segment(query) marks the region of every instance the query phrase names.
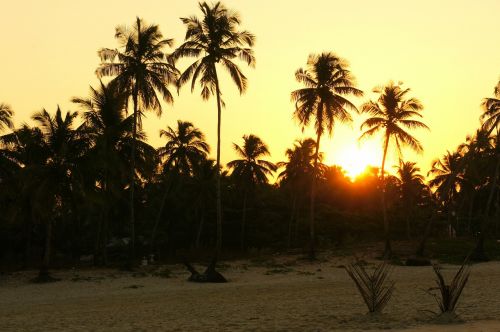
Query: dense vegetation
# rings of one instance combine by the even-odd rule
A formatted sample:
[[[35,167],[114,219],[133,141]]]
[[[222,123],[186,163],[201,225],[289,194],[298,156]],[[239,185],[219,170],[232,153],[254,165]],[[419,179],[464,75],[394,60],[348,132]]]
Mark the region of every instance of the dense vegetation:
[[[13,112],[7,104],[0,105],[0,263],[15,267],[41,265],[45,274],[51,264],[73,264],[89,254],[96,265],[127,261],[136,262],[138,258],[152,254],[161,259],[179,259],[188,252],[214,256],[263,248],[289,249],[308,248],[309,257],[314,258],[317,247],[328,247],[358,240],[385,240],[385,257],[392,255],[391,239],[417,239],[416,255],[423,256],[427,237],[456,236],[476,240],[475,260],[488,259],[483,247],[486,234],[498,234],[500,217],[499,173],[500,81],[492,98],[484,98],[481,127],[454,151],[448,151],[434,162],[427,182],[415,162],[402,160],[394,175],[386,171],[385,158],[388,149],[409,147],[417,151],[424,149],[413,135],[413,129],[428,128],[420,119],[423,107],[418,99],[408,96],[410,90],[391,82],[375,91],[381,95],[378,100],[363,103],[358,110],[370,116],[362,125],[364,138],[378,131],[384,132],[382,168],[372,168],[352,182],[340,167],[323,165],[319,139],[337,125],[352,120],[358,109],[347,97],[361,95],[345,60],[330,52],[310,55],[305,69],[298,69],[294,76],[303,87],[290,93],[298,122],[302,127],[313,123],[317,137],[297,139],[286,152],[287,160],[273,163],[264,139],[245,132],[241,143],[233,144],[239,158],[225,165],[220,164],[221,110],[224,104],[218,77],[220,71],[227,71],[240,92],[244,93],[248,82],[236,61],[252,66],[256,63],[252,50],[255,37],[250,32],[239,29],[240,17],[219,3],[212,5],[200,3],[202,16],[181,19],[187,30],[184,43],[169,54],[165,47],[173,47],[171,39],[164,39],[157,25],[149,25],[138,18],[131,29],[117,28],[118,49],[99,50],[102,63],[96,71],[98,77],[111,76],[110,82],[91,87],[89,97],[73,98],[76,111],[44,110],[32,115],[34,126],[12,124]],[[161,102],[174,103],[172,91],[189,82],[193,91],[200,82],[202,99],[215,97],[218,117],[218,137],[215,161],[208,158],[211,150],[196,122],[177,121],[177,126],[160,131],[165,144],[157,150],[148,144],[141,126],[142,113],[151,110],[161,115]],[[176,67],[177,59],[195,57],[194,62],[182,71]],[[269,183],[276,175],[277,183]]]

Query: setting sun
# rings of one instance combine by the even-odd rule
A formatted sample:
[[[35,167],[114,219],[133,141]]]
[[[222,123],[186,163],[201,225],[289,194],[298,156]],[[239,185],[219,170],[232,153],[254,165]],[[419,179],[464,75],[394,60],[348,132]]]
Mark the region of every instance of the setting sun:
[[[345,171],[347,176],[353,181],[361,174],[365,171],[368,166],[377,166],[381,163],[380,150],[373,142],[368,142],[364,143],[352,143],[344,147],[335,155],[327,156],[327,164],[336,164],[342,167]]]

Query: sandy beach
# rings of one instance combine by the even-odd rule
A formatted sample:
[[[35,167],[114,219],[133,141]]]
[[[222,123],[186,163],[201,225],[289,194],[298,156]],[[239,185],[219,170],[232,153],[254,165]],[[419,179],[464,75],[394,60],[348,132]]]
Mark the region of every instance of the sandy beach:
[[[348,331],[371,330],[444,331],[500,331],[500,300],[500,261],[473,265],[471,279],[465,290],[457,311],[463,321],[455,324],[435,325],[428,310],[436,311],[438,306],[426,290],[434,286],[434,277],[431,267],[413,267],[395,266],[391,278],[396,281],[396,292],[381,316],[366,315],[366,309],[352,282],[342,267],[345,262],[340,259],[327,259],[313,263],[286,256],[266,261],[235,261],[226,263],[221,269],[230,282],[226,284],[199,284],[187,282],[188,273],[179,265],[166,267],[171,271],[169,279],[151,275],[152,268],[134,273],[100,269],[54,271],[54,275],[63,280],[48,284],[33,284],[28,281],[37,271],[20,272],[0,277],[0,331],[326,331],[337,330]],[[448,277],[458,266],[444,265],[443,270]]]

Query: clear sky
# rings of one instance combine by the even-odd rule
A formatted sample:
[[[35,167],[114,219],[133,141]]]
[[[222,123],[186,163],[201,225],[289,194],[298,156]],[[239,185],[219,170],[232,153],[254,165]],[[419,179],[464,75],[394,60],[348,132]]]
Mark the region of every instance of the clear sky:
[[[381,1],[293,0],[226,0],[226,6],[239,11],[243,20],[242,27],[254,33],[258,39],[255,48],[257,63],[256,69],[242,67],[249,80],[249,90],[241,97],[228,80],[223,78],[221,83],[227,108],[223,112],[222,160],[226,162],[234,158],[232,142],[241,143],[241,135],[254,133],[269,144],[273,161],[283,160],[285,149],[291,146],[294,140],[313,133],[309,129],[303,133],[292,117],[294,106],[290,101],[290,92],[300,87],[294,80],[294,71],[305,65],[308,54],[330,50],[347,59],[361,89],[367,92],[365,97],[352,100],[357,106],[368,98],[373,98],[372,88],[392,80],[401,81],[412,90],[411,95],[420,99],[424,105],[424,120],[432,131],[414,132],[424,145],[425,153],[419,157],[405,150],[404,157],[418,162],[425,172],[433,159],[454,148],[478,127],[481,99],[490,96],[500,75],[500,0],[465,1],[461,0]],[[182,42],[185,30],[178,17],[200,15],[196,0],[111,0],[107,1],[93,0],[78,1],[58,0],[20,0],[3,2],[0,24],[0,101],[10,104],[16,113],[16,124],[28,121],[31,114],[44,108],[53,113],[59,103],[64,110],[76,110],[69,100],[74,96],[87,97],[89,85],[98,83],[94,73],[99,63],[96,51],[102,47],[118,47],[114,37],[114,26],[133,23],[136,16],[159,25],[164,36],[175,39],[176,46]],[[149,112],[145,127],[151,144],[158,147],[162,142],[158,135],[159,129],[174,125],[177,119],[189,120],[204,131],[214,153],[216,141],[216,109],[215,98],[203,103],[197,90],[193,95],[186,86],[171,106],[165,106],[161,119]],[[323,138],[321,149],[325,154],[327,163],[356,164],[363,158],[379,163],[381,143],[377,137],[361,144],[360,149],[367,157],[358,157],[355,152],[362,117],[356,115],[352,126],[336,126],[333,138]],[[391,154],[391,162],[398,156]]]

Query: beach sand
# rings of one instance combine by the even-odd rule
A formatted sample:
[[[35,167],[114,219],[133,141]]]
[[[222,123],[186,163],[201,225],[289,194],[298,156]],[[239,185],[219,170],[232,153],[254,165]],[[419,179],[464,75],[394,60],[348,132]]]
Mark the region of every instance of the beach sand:
[[[0,331],[294,331],[329,331],[333,330],[352,331],[370,330],[445,331],[500,331],[500,261],[473,265],[470,281],[465,290],[457,311],[463,322],[455,324],[434,324],[429,311],[437,311],[436,301],[426,291],[435,285],[432,267],[413,267],[395,266],[391,275],[397,286],[392,299],[381,315],[374,316],[366,314],[366,308],[354,285],[342,267],[346,259],[329,258],[312,263],[289,256],[260,261],[233,261],[225,264],[221,270],[230,282],[226,284],[198,284],[185,281],[189,275],[181,265],[167,266],[172,272],[169,278],[153,276],[149,273],[132,273],[113,270],[95,269],[54,271],[53,275],[62,281],[46,284],[33,284],[28,281],[36,275],[36,271],[24,271],[0,277]],[[442,271],[449,277],[459,267],[445,264]]]

